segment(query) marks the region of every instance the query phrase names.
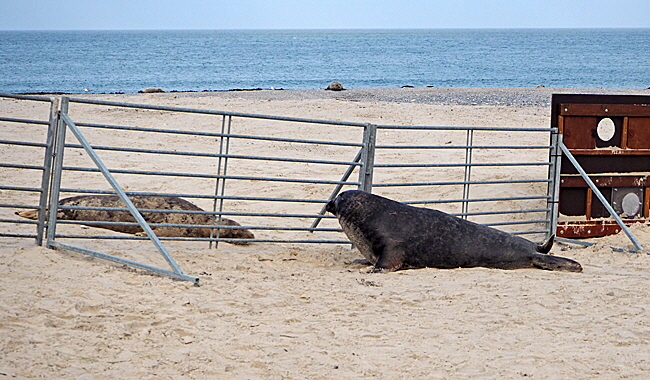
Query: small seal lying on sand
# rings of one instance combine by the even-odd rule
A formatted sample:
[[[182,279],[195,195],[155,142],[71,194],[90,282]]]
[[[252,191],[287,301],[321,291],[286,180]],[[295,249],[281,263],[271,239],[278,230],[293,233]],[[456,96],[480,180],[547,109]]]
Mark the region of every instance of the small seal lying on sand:
[[[64,220],[78,220],[89,226],[103,228],[119,232],[145,236],[144,231],[138,226],[105,224],[92,222],[123,222],[136,223],[135,218],[127,211],[71,209],[58,209],[58,218]],[[211,215],[195,213],[178,213],[145,211],[140,213],[148,224],[178,224],[207,225],[216,224],[217,220],[213,222]],[[192,203],[177,197],[151,196],[128,196],[136,208],[142,209],[205,211]],[[71,206],[116,208],[127,208],[117,195],[85,195],[61,199],[58,205]],[[212,230],[213,237],[217,237],[217,231],[211,228],[181,227],[159,227],[153,226],[152,230],[160,237],[194,237],[209,238]],[[230,229],[220,228],[218,233],[221,238],[254,239],[253,233],[246,229]],[[29,210],[15,213],[29,219],[37,219],[38,210]],[[222,217],[220,226],[241,226],[237,222]],[[233,241],[232,244],[249,244],[242,241]]]
[[[165,93],[165,91],[163,89],[154,87],[149,87],[151,88],[146,88],[138,91],[138,93]]]
[[[492,228],[461,219],[436,210],[409,206],[386,198],[360,191],[345,191],[327,204],[326,210],[338,217],[339,222],[344,232],[365,258],[373,264],[375,272],[387,272],[410,267],[418,268],[427,267],[443,268],[480,267],[507,269],[532,268],[581,272],[582,268],[578,262],[565,258],[548,255],[553,242],[553,238],[542,245],[538,245],[526,239]]]
[[[343,87],[342,83],[338,81],[332,81],[325,90],[336,91],[342,91],[346,89]]]

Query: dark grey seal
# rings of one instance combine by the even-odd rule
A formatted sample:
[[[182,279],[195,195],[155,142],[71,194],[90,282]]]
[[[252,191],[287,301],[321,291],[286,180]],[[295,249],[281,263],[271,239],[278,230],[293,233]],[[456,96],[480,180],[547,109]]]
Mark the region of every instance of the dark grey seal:
[[[428,267],[441,268],[482,267],[506,269],[535,268],[576,272],[582,272],[582,267],[578,262],[565,258],[548,255],[553,243],[553,237],[543,244],[539,245],[528,240],[496,229],[461,219],[437,210],[409,206],[386,198],[361,191],[345,191],[327,204],[326,210],[338,217],[339,222],[345,234],[367,260],[374,265],[374,272],[388,272],[404,268],[417,268]]]
[[[188,201],[178,197],[162,196],[128,196],[136,208],[141,209],[161,210],[162,211],[140,211],[147,224],[212,225],[216,223],[209,214],[197,213],[167,212],[163,210],[205,211]],[[144,235],[144,231],[137,225],[121,225],[102,223],[103,222],[123,222],[136,223],[135,218],[127,211],[92,209],[58,209],[57,217],[62,220],[75,220],[80,221],[85,225],[112,230],[117,232],[140,235]],[[84,195],[65,198],[59,201],[59,206],[79,206],[93,208],[127,208],[117,195]],[[216,228],[178,227],[152,226],[152,230],[160,237],[190,237],[209,238],[212,230],[213,237],[217,235]],[[246,229],[219,228],[219,237],[223,238],[246,239],[254,239],[253,233]],[[37,219],[39,210],[28,210],[15,213],[19,216],[30,219]],[[240,226],[240,224],[230,219],[222,218],[220,226]],[[242,240],[235,240],[227,242],[243,245],[249,243]]]

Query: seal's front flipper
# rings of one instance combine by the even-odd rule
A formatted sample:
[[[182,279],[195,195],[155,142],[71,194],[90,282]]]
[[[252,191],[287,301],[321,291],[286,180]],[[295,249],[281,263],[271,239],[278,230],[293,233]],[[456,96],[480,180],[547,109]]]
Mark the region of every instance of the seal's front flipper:
[[[551,249],[553,245],[555,236],[554,233],[547,241],[541,244],[537,244],[536,249],[536,251],[542,253],[547,254]]]
[[[578,272],[582,272],[583,269],[579,263],[573,260],[561,257],[548,255],[544,254],[535,254],[532,258],[532,262],[533,266],[543,269],[549,270],[560,271]]]
[[[401,268],[404,264],[404,260],[407,256],[405,251],[400,242],[396,242],[385,245],[381,252],[375,252],[378,259],[372,272],[377,273],[379,272],[384,273],[395,271]]]

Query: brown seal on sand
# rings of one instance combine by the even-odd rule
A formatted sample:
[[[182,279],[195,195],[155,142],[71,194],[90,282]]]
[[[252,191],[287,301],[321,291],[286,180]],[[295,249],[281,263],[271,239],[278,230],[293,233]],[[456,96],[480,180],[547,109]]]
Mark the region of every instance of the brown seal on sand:
[[[129,211],[118,211],[94,209],[58,209],[58,218],[64,220],[75,220],[82,221],[84,225],[108,229],[118,232],[145,236],[144,230],[137,225],[120,225],[106,224],[100,222],[124,222],[135,223],[136,221]],[[197,213],[181,213],[142,211],[141,213],[146,222],[150,224],[177,224],[200,225],[212,225],[217,224],[218,219],[214,221],[212,215]],[[205,211],[192,203],[179,197],[155,196],[128,196],[136,208],[142,209]],[[65,198],[59,201],[59,206],[72,206],[114,208],[127,208],[117,195],[84,195]],[[216,229],[191,227],[162,227],[153,226],[152,230],[160,237],[192,237],[209,238],[212,230],[214,237],[218,236]],[[218,234],[220,238],[246,239],[254,239],[253,233],[246,229],[219,228]],[[29,219],[36,219],[38,215],[38,210],[29,210],[15,213]],[[240,224],[230,219],[221,218],[220,226],[240,226]],[[233,244],[249,244],[244,241],[232,241]]]
[[[430,267],[441,268],[482,267],[506,269],[535,268],[576,272],[582,272],[582,267],[578,262],[565,258],[548,255],[553,242],[553,237],[541,246],[523,238],[489,227],[461,219],[437,210],[409,206],[386,198],[360,191],[345,191],[327,204],[326,210],[338,217],[339,222],[344,232],[365,258],[373,264],[375,272],[388,272],[408,267],[415,268]]]

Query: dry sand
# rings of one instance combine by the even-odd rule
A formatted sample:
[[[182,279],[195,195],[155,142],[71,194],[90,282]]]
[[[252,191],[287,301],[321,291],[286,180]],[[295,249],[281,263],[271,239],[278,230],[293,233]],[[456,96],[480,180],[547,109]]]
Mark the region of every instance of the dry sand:
[[[650,368],[650,255],[614,252],[609,246],[634,248],[623,234],[592,240],[596,244],[588,249],[556,244],[554,253],[578,260],[584,267],[583,274],[530,270],[505,271],[481,268],[448,270],[426,269],[400,271],[387,274],[367,274],[364,267],[353,262],[360,254],[344,245],[256,244],[246,247],[221,244],[216,250],[199,243],[173,242],[167,246],[187,273],[201,278],[201,286],[144,273],[72,253],[37,247],[31,239],[0,238],[0,378],[93,379],[294,379],[418,378],[427,379],[594,379],[647,378]],[[85,96],[111,100],[313,118],[389,124],[519,126],[548,127],[551,92],[576,90],[538,89],[395,89],[391,90],[351,90],[340,93],[321,91],[269,91]],[[134,251],[131,241],[96,242],[97,248],[112,252]],[[650,247],[650,226],[638,225],[631,228],[644,247]],[[3,102],[0,114],[22,118],[14,102]],[[19,201],[13,193],[4,191],[2,203]],[[649,91],[600,91],[645,94]],[[166,118],[158,122],[181,128]],[[3,181],[11,181],[3,168]],[[29,226],[14,225],[13,231]]]

